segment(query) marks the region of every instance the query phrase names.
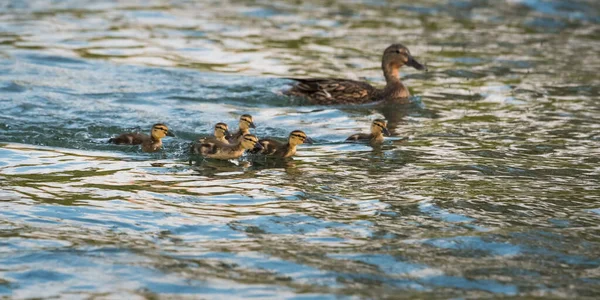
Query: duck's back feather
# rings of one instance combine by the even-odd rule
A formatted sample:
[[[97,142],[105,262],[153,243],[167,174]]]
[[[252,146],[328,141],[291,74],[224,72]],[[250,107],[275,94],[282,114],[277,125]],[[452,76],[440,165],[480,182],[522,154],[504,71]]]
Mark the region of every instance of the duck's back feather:
[[[226,136],[226,138],[229,142],[230,143],[235,143],[239,141],[243,135],[250,133],[248,132],[250,131],[245,131],[239,130],[233,134]]]
[[[273,155],[277,153],[279,151],[284,147],[284,143],[271,139],[260,139],[259,142],[263,148],[261,149],[253,148],[250,152],[254,154]]]
[[[113,138],[112,138],[107,141],[110,143],[117,144],[121,144],[138,145],[150,139],[150,137],[144,134],[138,133],[125,133]]]
[[[215,154],[218,152],[219,145],[219,141],[203,141],[192,145],[191,149],[190,149],[192,154],[196,154],[205,156]]]
[[[371,140],[372,136],[371,134],[359,133],[361,134],[355,134],[350,136],[345,140],[348,142],[368,142]]]
[[[343,79],[310,79],[286,78],[299,83],[284,93],[289,95],[304,96],[309,98],[313,103],[330,105],[335,104],[346,104],[350,103],[355,104],[365,103],[379,100],[380,91],[369,84],[365,82]]]

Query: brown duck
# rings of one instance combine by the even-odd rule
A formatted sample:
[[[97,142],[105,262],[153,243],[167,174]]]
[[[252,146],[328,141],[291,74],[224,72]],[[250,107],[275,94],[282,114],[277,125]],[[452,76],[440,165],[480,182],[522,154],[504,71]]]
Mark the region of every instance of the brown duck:
[[[384,135],[390,136],[390,132],[387,128],[387,122],[382,119],[377,119],[372,122],[371,127],[371,133],[368,134],[362,133],[352,135],[346,139],[346,142],[352,142],[367,143],[372,146],[376,146],[381,145],[384,141]]]
[[[283,143],[275,140],[269,139],[263,139],[259,140],[258,145],[262,146],[262,148],[256,148],[250,151],[251,153],[277,157],[282,158],[287,158],[295,155],[296,151],[296,146],[305,143],[312,144],[313,142],[311,138],[306,135],[303,131],[298,130],[294,130],[289,135],[287,143]]]
[[[162,146],[162,141],[160,140],[166,136],[174,136],[168,129],[166,125],[161,123],[157,123],[152,126],[151,132],[150,136],[140,133],[124,133],[116,137],[109,139],[109,143],[117,144],[136,145],[141,145],[142,151],[147,152],[155,152],[160,150]]]
[[[204,157],[209,158],[226,160],[240,158],[247,149],[261,148],[261,146],[258,142],[258,138],[256,136],[249,134],[245,134],[239,141],[232,144],[228,144],[217,141],[212,141],[200,143],[193,145],[191,150],[193,154],[198,154]]]
[[[229,142],[227,139],[228,136],[230,136],[228,128],[228,124],[220,122],[215,125],[214,130],[214,135],[212,136],[201,138],[197,141],[200,143],[204,142],[217,141],[228,144]]]
[[[253,123],[253,119],[251,115],[247,114],[243,114],[245,115],[240,116],[239,123],[239,128],[237,132],[232,135],[227,136],[227,140],[231,143],[234,143],[240,140],[245,135],[250,133],[249,129],[252,128],[256,128],[255,124]]]
[[[383,54],[382,61],[382,68],[384,76],[386,80],[386,86],[382,89],[376,88],[365,82],[343,79],[310,79],[288,78],[299,83],[284,93],[289,95],[302,96],[306,97],[313,103],[323,105],[350,104],[361,104],[375,101],[406,98],[410,96],[410,93],[399,77],[399,69],[405,65],[410,66],[418,70],[427,70],[426,67],[413,58],[408,49],[404,46],[400,44],[394,44],[386,48]]]

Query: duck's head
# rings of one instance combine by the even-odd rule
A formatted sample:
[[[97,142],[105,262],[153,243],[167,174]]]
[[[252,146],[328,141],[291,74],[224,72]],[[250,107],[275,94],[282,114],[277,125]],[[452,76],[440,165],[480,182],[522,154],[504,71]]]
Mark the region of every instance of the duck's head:
[[[405,65],[410,66],[418,70],[427,70],[427,68],[416,60],[410,53],[410,51],[406,47],[401,44],[393,44],[385,49],[382,60],[383,68],[386,69],[394,69],[396,70]]]
[[[214,128],[214,136],[218,138],[222,138],[227,136],[229,135],[228,126],[226,123],[217,123]]]
[[[251,134],[246,134],[242,137],[241,141],[241,145],[243,149],[261,149],[263,148],[261,144],[257,142],[259,141],[257,137]]]
[[[289,138],[288,140],[290,145],[299,145],[304,143],[313,144],[313,140],[309,137],[302,131],[298,130],[295,130],[290,133]]]
[[[256,128],[255,124],[253,123],[253,119],[251,115],[247,114],[245,114],[241,116],[239,120],[239,128],[242,130],[247,130],[250,128]]]
[[[385,136],[389,136],[391,135],[388,129],[387,128],[387,121],[383,119],[377,119],[373,121],[371,127],[371,131],[372,133],[377,135],[380,134],[384,134]]]
[[[156,140],[159,140],[165,137],[165,136],[169,136],[173,137],[174,135],[175,134],[171,133],[166,125],[162,123],[157,123],[152,126],[151,133],[151,137]]]

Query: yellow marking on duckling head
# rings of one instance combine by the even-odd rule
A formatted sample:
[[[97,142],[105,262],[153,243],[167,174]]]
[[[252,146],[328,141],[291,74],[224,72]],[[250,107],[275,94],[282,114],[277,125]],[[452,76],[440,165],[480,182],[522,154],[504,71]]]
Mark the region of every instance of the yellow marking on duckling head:
[[[289,138],[288,140],[291,145],[298,145],[302,144],[309,139],[307,135],[302,131],[298,130],[295,130],[290,133]]]
[[[239,122],[239,128],[242,130],[246,130],[250,128],[256,128],[254,122],[253,124],[253,119],[251,115],[247,114],[245,114],[241,116]]]
[[[151,133],[152,138],[159,140],[163,138],[169,134],[168,128],[165,124],[161,123],[157,123],[152,126]]]
[[[229,135],[228,126],[226,123],[219,122],[221,123],[217,123],[214,128],[214,136],[218,138],[221,138],[226,136]]]
[[[387,121],[383,119],[377,119],[373,121],[371,127],[371,132],[374,134],[378,134],[382,133],[388,136],[390,135],[390,133],[387,128]]]
[[[257,145],[261,145],[259,144],[258,143],[258,138],[255,136],[251,134],[246,134],[242,137],[241,142],[242,148],[247,149],[252,149]]]

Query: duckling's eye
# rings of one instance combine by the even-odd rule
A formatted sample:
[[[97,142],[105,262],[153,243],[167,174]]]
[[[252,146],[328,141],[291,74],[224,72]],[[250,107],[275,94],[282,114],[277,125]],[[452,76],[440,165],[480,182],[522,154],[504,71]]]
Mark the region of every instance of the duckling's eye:
[[[396,53],[400,54],[402,52],[399,50],[400,49],[396,50]]]
[[[291,135],[299,139],[303,140],[306,138],[303,136],[297,135],[293,134],[295,135]]]

